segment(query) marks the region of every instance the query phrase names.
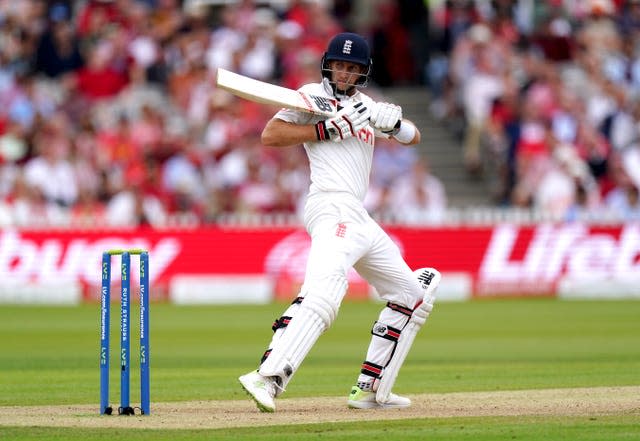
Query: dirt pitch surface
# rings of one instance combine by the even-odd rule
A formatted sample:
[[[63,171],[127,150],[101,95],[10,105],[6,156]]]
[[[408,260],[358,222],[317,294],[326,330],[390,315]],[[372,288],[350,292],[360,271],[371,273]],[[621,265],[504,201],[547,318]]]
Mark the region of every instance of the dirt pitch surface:
[[[277,412],[273,414],[260,413],[250,400],[181,402],[169,403],[152,403],[152,414],[148,416],[98,416],[96,406],[87,405],[0,407],[0,426],[45,426],[68,427],[125,427],[122,420],[126,419],[126,426],[133,428],[162,429],[212,429],[240,427],[394,419],[465,417],[482,416],[595,416],[617,414],[640,415],[640,386],[611,387],[458,393],[409,395],[414,404],[409,408],[388,410],[355,410],[346,408],[345,397],[298,398],[279,400]]]

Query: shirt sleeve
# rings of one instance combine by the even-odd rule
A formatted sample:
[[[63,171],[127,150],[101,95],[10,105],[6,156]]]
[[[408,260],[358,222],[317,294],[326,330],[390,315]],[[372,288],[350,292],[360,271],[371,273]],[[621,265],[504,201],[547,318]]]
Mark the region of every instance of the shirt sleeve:
[[[313,116],[304,112],[284,108],[275,113],[274,117],[283,121],[296,124],[309,124],[313,122]]]
[[[286,122],[303,125],[304,124],[314,124],[326,118],[325,117],[319,116],[304,112],[283,108],[274,115],[274,117]],[[301,91],[314,94],[317,94],[313,87],[313,84],[302,85],[298,90]]]

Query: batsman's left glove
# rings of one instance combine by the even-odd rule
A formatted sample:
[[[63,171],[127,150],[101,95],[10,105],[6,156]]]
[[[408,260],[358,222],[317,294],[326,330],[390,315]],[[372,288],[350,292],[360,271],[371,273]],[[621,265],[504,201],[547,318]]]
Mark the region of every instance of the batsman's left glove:
[[[319,141],[327,141],[325,140],[339,141],[355,135],[369,123],[370,111],[361,101],[353,105],[347,106],[340,110],[335,117],[324,120],[316,124],[316,136]]]

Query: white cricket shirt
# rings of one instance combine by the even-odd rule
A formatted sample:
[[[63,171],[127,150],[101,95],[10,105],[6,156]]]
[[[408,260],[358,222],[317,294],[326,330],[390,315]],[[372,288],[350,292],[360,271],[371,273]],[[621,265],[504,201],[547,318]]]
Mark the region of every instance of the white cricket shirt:
[[[372,164],[375,132],[370,126],[366,126],[355,136],[336,142],[332,141],[308,142],[303,144],[309,159],[310,167],[310,180],[309,197],[318,193],[333,192],[345,192],[350,194],[358,200],[363,201],[367,192]],[[314,124],[326,118],[288,109],[283,109],[276,113],[275,117],[284,121],[297,124]],[[358,90],[353,96],[339,100],[342,107],[360,102],[371,108],[374,102],[371,98]],[[322,83],[312,83],[303,86],[298,90],[315,95],[335,99],[333,95],[327,92]]]

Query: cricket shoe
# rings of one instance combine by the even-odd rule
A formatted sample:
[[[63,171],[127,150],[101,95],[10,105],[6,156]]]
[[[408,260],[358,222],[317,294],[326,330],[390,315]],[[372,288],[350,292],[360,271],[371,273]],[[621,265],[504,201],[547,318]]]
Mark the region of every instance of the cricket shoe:
[[[252,371],[239,377],[239,381],[244,389],[256,403],[260,411],[270,413],[275,412],[275,402],[274,398],[276,394],[276,381],[271,377],[266,377],[258,373],[258,371]]]
[[[379,408],[383,409],[400,408],[405,408],[411,406],[411,400],[407,398],[391,393],[387,401],[383,403],[378,403],[376,400],[376,393],[371,391],[365,391],[357,386],[353,386],[347,402],[349,408],[360,409],[374,409]]]

